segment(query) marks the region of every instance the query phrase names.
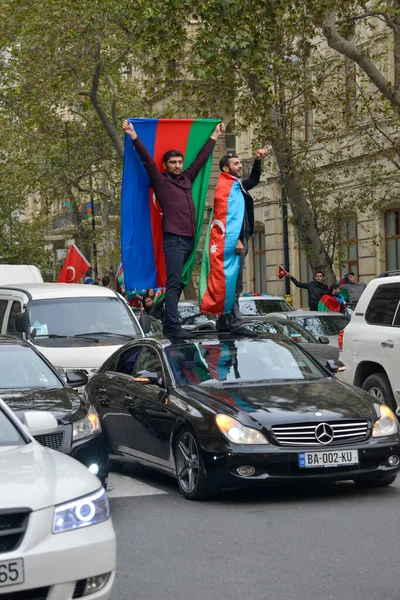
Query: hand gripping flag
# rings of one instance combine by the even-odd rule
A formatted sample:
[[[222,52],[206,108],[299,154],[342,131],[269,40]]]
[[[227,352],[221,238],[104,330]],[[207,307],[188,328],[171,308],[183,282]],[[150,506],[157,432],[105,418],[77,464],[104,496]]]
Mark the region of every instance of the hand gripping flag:
[[[277,275],[279,279],[283,279],[287,274],[288,276],[288,271],[287,271],[280,265],[278,265],[278,271]]]
[[[227,173],[220,173],[214,197],[214,208],[206,238],[200,273],[199,296],[201,311],[214,314],[228,313],[233,307],[235,302],[235,291],[240,263],[240,256],[234,252],[242,228],[244,216],[244,200],[239,181]]]
[[[142,289],[163,287],[166,283],[165,261],[162,248],[162,211],[150,187],[147,174],[129,138],[125,135],[125,148],[121,202],[121,235],[122,257],[126,289]],[[219,120],[213,119],[128,119],[134,126],[138,136],[154,159],[160,170],[162,170],[162,158],[165,152],[173,148],[181,151],[184,156],[184,170],[191,164],[212,133]],[[192,195],[196,212],[196,233],[193,251],[184,266],[182,280],[185,285],[189,282],[194,267],[197,248],[201,235],[207,192],[212,160],[212,153],[207,162],[192,184]]]
[[[60,273],[58,280],[59,283],[78,283],[80,278],[87,272],[91,265],[79,250],[75,244],[72,244],[66,258]]]

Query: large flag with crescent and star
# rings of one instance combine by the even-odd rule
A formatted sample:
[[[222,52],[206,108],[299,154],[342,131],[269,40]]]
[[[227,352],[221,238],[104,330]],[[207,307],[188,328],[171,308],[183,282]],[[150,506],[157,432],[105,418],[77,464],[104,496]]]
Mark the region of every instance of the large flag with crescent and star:
[[[78,283],[81,277],[87,272],[91,265],[87,259],[83,255],[74,243],[73,243],[70,248],[62,268],[59,275],[58,282],[61,283]]]
[[[228,173],[220,173],[214,197],[214,207],[207,233],[200,274],[199,293],[200,307],[201,311],[213,314],[220,314],[227,313],[233,308],[235,301],[235,290],[240,264],[240,256],[234,252],[242,228],[245,208],[243,195],[239,181]]]
[[[147,174],[136,151],[126,134],[121,199],[121,236],[122,258],[126,290],[164,287],[166,283],[165,260],[162,247],[163,234],[162,229],[162,210],[150,186]],[[213,132],[220,119],[134,119],[128,121],[133,124],[138,136],[154,159],[158,167],[162,171],[162,156],[170,149],[179,150],[184,156],[184,170],[190,165]],[[212,153],[192,185],[192,195],[196,212],[196,231],[194,249],[184,266],[182,280],[185,285],[189,282],[194,267],[197,249],[201,234],[209,179],[211,170]]]

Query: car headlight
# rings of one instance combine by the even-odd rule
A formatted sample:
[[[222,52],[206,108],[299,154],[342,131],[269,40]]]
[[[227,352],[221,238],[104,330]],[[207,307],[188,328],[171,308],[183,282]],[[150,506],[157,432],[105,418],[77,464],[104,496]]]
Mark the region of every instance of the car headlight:
[[[257,430],[243,425],[239,422],[226,414],[218,414],[216,417],[216,422],[218,427],[225,437],[231,442],[239,444],[269,444],[269,443],[263,434]]]
[[[378,408],[380,417],[375,423],[373,429],[372,436],[377,437],[388,436],[396,434],[398,431],[398,424],[397,419],[394,413],[388,406],[384,405],[379,405]]]
[[[55,507],[53,522],[52,533],[58,533],[68,531],[97,524],[110,519],[109,501],[103,488],[96,492],[69,502],[59,505]]]
[[[100,419],[98,414],[94,407],[90,406],[89,411],[86,417],[79,421],[73,423],[73,441],[75,441],[89,437],[93,435],[97,432],[101,430]]]

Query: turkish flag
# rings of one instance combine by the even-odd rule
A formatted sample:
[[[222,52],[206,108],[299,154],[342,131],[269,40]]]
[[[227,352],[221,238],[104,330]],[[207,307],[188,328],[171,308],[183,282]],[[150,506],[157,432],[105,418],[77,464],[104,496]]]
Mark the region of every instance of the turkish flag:
[[[278,271],[277,275],[279,279],[281,279],[287,275],[289,273],[280,265],[278,265]]]
[[[79,279],[85,274],[91,265],[79,250],[75,244],[72,244],[66,258],[60,273],[58,280],[59,283],[78,283]]]

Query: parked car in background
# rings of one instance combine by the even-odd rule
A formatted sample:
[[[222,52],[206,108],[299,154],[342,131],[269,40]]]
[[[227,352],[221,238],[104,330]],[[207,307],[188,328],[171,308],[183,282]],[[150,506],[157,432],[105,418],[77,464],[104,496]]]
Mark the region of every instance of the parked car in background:
[[[383,274],[369,283],[364,291],[357,304],[351,321],[340,336],[339,345],[342,359],[346,364],[346,372],[340,375],[343,380],[362,388],[390,406],[400,415],[400,271]]]
[[[198,314],[200,311],[199,302],[192,300],[183,300],[178,303],[178,310],[179,316],[181,323],[185,319],[191,316]]]
[[[108,477],[108,447],[103,435],[99,417],[94,407],[90,405],[72,388],[86,384],[88,379],[85,375],[78,371],[67,370],[66,375],[68,385],[57,371],[35,347],[17,338],[9,336],[0,336],[0,397],[20,416],[31,410],[49,411],[57,418],[58,428],[54,431],[45,435],[37,436],[37,441],[44,446],[68,454],[83,464],[92,472],[98,476],[105,487]]]
[[[18,265],[0,264],[0,285],[14,284],[20,282],[43,283],[43,278],[39,269],[33,265]]]
[[[191,500],[207,498],[213,489],[256,486],[285,482],[352,480],[362,487],[384,487],[395,481],[400,465],[400,439],[397,418],[389,408],[362,390],[342,383],[333,377],[336,368],[331,364],[331,373],[289,339],[276,335],[250,339],[212,333],[198,338],[172,343],[166,339],[148,338],[128,343],[105,362],[85,388],[87,402],[97,407],[109,441],[111,458],[117,463],[137,462],[176,477],[182,495]]]
[[[0,287],[0,333],[19,336],[37,346],[50,362],[63,373],[68,369],[80,369],[90,377],[106,358],[127,341],[139,337],[143,337],[145,333],[124,299],[112,289],[91,285],[52,283],[31,283],[10,285]]]
[[[338,340],[340,332],[347,326],[350,321],[349,317],[340,313],[302,310],[297,310],[290,312],[271,314],[270,315],[292,320],[300,325],[315,337],[326,336],[329,340],[329,344],[338,347]]]
[[[48,449],[36,442],[35,437],[48,435],[57,430],[57,422],[54,416],[44,411],[22,412],[22,424],[0,398],[0,597],[6,600],[32,600],[86,598],[106,600],[110,597],[115,575],[116,561],[116,543],[107,496],[98,479],[81,464],[67,456]]]
[[[273,312],[293,312],[293,308],[283,297],[265,294],[258,296],[248,296],[244,295],[239,298],[239,303],[240,313],[244,316],[264,316]]]

